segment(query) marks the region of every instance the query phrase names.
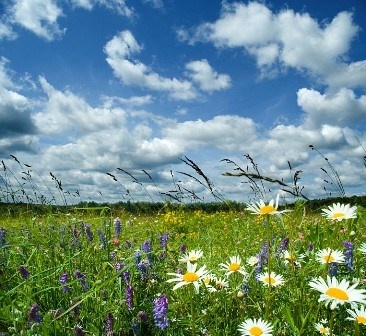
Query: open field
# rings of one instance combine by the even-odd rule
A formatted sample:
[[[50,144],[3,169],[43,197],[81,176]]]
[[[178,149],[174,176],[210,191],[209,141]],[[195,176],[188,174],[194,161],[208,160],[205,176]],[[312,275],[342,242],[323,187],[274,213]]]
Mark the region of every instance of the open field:
[[[122,210],[103,208],[72,209],[69,213],[54,212],[39,214],[31,210],[17,211],[16,216],[4,213],[0,221],[0,330],[3,335],[244,335],[364,335],[366,331],[365,303],[366,293],[365,275],[366,209],[358,205],[354,218],[331,220],[323,216],[322,208],[309,211],[300,201],[289,211],[276,216],[270,212],[259,215],[247,210],[206,212],[166,206],[149,215],[132,214]],[[312,280],[321,278],[327,280],[327,276],[333,276],[333,282],[323,294],[328,300],[318,302],[322,292],[309,285]],[[260,319],[258,330],[250,319]]]

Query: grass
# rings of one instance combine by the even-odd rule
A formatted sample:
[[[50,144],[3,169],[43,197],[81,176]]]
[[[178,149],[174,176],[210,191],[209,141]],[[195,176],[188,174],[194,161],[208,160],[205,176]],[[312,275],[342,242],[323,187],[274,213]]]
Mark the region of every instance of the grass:
[[[318,301],[320,293],[310,288],[309,281],[320,276],[324,278],[331,270],[330,266],[320,264],[316,258],[316,252],[326,248],[345,252],[344,241],[353,242],[353,272],[343,264],[337,264],[337,279],[362,280],[357,288],[365,289],[365,256],[358,249],[365,240],[366,210],[362,207],[357,208],[357,218],[334,223],[321,216],[321,209],[309,213],[303,203],[298,203],[292,212],[283,214],[282,218],[251,215],[248,211],[189,212],[178,208],[165,210],[148,215],[132,215],[125,211],[102,209],[78,210],[65,214],[52,212],[41,215],[26,211],[15,216],[3,215],[0,221],[0,335],[218,335],[239,335],[238,326],[248,318],[262,318],[273,325],[273,335],[319,335],[314,324],[323,322],[324,326],[330,328],[330,335],[362,335],[366,333],[366,325],[347,320],[349,304],[342,305],[333,310]],[[171,273],[185,272],[187,266],[179,261],[184,250],[203,250],[203,257],[196,261],[199,269],[204,264],[216,278],[227,281],[228,287],[216,286],[215,281],[211,281],[214,291],[202,283],[197,294],[190,283],[173,291],[174,283],[167,283]],[[258,256],[265,242],[269,243],[269,263],[262,266],[261,272],[270,270],[284,277],[284,285],[276,287],[265,286],[254,277],[258,270],[246,262],[249,257]],[[239,256],[249,276],[234,273],[226,277],[219,264],[229,262],[231,256]],[[304,255],[301,267],[294,263],[285,264],[279,252],[282,247],[297,256]],[[167,310],[168,326],[162,329],[157,326],[164,326],[164,306]],[[116,229],[115,217],[120,217],[121,230]]]

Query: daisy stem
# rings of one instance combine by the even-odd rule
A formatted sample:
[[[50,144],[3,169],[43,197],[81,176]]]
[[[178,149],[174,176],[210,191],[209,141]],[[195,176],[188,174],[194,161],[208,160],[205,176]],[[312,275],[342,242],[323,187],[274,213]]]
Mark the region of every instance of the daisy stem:
[[[313,301],[313,302],[304,319],[300,330],[298,334],[297,335],[297,336],[301,336],[304,331],[307,321],[313,309],[317,302]],[[318,306],[318,311],[316,315],[316,317],[319,311],[319,307]]]
[[[270,260],[271,240],[271,236],[272,232],[270,222],[270,217],[267,213],[266,218],[268,230],[268,240],[267,259],[267,266],[269,283],[268,284],[268,294],[266,307],[265,312],[265,319],[268,319],[268,316],[270,311],[271,291],[271,283],[270,279],[271,279],[270,273],[271,275]]]
[[[194,289],[193,286],[189,286],[190,288],[190,295],[191,313],[191,324],[192,336],[195,336],[195,314],[193,298],[194,292],[193,293]]]
[[[355,321],[355,330],[354,334],[355,336],[359,336],[361,335],[360,332],[360,327],[356,319]]]
[[[333,309],[329,323],[330,334],[328,335],[333,336],[334,319],[335,317],[335,312]]]

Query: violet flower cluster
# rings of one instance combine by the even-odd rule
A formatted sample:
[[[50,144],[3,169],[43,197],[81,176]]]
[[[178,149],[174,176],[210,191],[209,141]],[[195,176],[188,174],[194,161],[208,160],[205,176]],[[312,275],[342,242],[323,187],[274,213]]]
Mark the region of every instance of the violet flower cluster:
[[[153,309],[153,313],[154,323],[156,327],[162,330],[164,330],[169,324],[168,317],[167,319],[168,303],[167,295],[163,294],[159,297],[155,299],[154,298],[153,304],[154,308]]]

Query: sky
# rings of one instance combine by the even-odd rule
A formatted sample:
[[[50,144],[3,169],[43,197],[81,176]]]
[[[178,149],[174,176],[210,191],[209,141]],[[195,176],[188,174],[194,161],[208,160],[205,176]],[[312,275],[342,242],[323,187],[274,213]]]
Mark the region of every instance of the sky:
[[[237,173],[239,167],[248,173],[258,173],[292,186],[293,175],[299,171],[297,184],[305,196],[311,199],[340,195],[342,187],[346,195],[366,195],[366,170],[363,159],[366,153],[366,2],[362,0],[305,1],[301,0],[274,1],[158,0],[3,0],[0,4],[0,160],[0,186],[4,201],[10,183],[13,191],[23,189],[59,202],[95,201],[100,202],[167,200],[170,194],[186,202],[197,200],[208,201],[220,199],[245,202],[256,197],[275,198],[277,193],[289,201],[294,197],[275,183],[262,186],[258,179],[257,186],[245,177],[225,176],[226,172]],[[213,197],[204,178],[192,166],[194,162],[216,189]]]

